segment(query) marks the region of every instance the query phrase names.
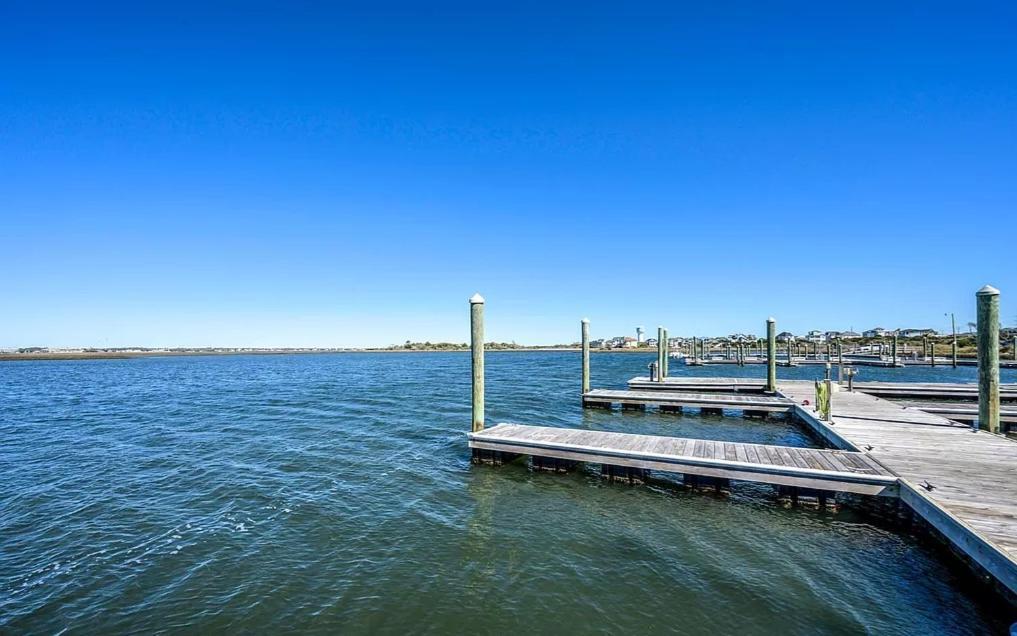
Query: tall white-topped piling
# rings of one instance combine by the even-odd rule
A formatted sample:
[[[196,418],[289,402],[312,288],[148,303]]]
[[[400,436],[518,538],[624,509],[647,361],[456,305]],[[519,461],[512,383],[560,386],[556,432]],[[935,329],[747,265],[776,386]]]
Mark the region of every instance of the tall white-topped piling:
[[[590,391],[590,350],[589,327],[589,319],[583,318],[581,322],[582,361],[582,393],[585,394]]]
[[[472,296],[469,300],[471,311],[471,342],[472,364],[472,432],[482,431],[484,427],[484,397],[485,393],[484,382],[484,309],[485,299],[478,293]]]
[[[776,332],[775,319],[771,317],[766,320],[767,352],[767,375],[766,392],[776,392]]]
[[[979,428],[995,433],[999,433],[1000,417],[999,374],[999,300],[1000,292],[996,288],[986,285],[976,293],[977,311],[977,345],[979,388],[979,406],[978,410]]]

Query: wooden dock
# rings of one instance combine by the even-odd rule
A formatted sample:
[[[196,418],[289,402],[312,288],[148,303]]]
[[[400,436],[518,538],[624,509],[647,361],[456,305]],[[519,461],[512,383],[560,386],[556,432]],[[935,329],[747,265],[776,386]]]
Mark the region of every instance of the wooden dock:
[[[929,383],[907,382],[854,382],[854,389],[874,396],[892,399],[925,399],[935,401],[978,401],[978,388],[976,383]],[[764,379],[744,378],[711,378],[667,377],[661,383],[646,376],[637,376],[628,381],[629,389],[643,391],[684,391],[720,393],[763,393],[765,385]],[[1017,384],[1000,384],[1001,402],[1017,402]]]
[[[655,406],[664,411],[675,411],[687,408],[695,408],[707,412],[719,412],[723,410],[737,410],[750,414],[763,414],[773,412],[789,412],[795,404],[785,397],[750,394],[738,395],[734,394],[651,391],[633,391],[596,389],[582,395],[583,407],[609,408],[616,403],[624,408]]]
[[[893,399],[893,401],[907,409],[914,409],[942,416],[953,421],[970,425],[978,420],[978,403],[946,402],[938,402],[919,400],[903,400]],[[1009,425],[1017,424],[1017,406],[1011,405],[1004,405],[1000,410],[1000,422]],[[1013,426],[1008,426],[1009,430],[1013,430]]]
[[[747,378],[707,378],[667,377],[661,383],[646,376],[635,377],[628,381],[629,388],[633,390],[670,391],[688,391],[718,393],[763,393],[765,386],[765,381],[761,379]]]
[[[973,429],[936,415],[857,391],[834,393],[832,401],[832,423],[820,422],[810,408],[796,407],[796,414],[831,445],[845,450],[862,451],[900,478],[900,499],[970,560],[982,567],[1013,594],[1017,594],[1017,443],[1003,436]],[[785,381],[777,383],[779,392],[799,404],[814,397],[813,382]]]
[[[978,386],[974,383],[921,383],[899,382],[854,382],[854,389],[874,396],[888,398],[919,398],[933,400],[947,400],[978,401]],[[1017,384],[1000,384],[1000,398],[1002,402],[1017,401]]]
[[[897,478],[885,468],[862,452],[812,449],[621,433],[512,424],[500,424],[491,428],[468,434],[471,449],[498,453],[510,457],[522,455],[568,461],[668,472],[724,480],[739,480],[793,487],[828,493],[843,492],[870,495],[895,495]]]

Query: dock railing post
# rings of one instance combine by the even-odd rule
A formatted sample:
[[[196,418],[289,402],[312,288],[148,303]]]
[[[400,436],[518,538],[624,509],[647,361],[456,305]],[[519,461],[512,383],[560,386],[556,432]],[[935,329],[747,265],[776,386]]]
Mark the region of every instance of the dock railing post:
[[[898,336],[895,332],[892,339],[892,345],[891,349],[892,355],[892,366],[895,367],[897,366],[898,354]]]
[[[582,361],[582,392],[584,395],[590,391],[590,350],[589,327],[589,319],[583,318],[581,322]]]
[[[663,382],[664,376],[664,330],[663,326],[658,326],[657,351],[657,382]]]
[[[999,363],[999,290],[987,285],[977,291],[977,343],[979,390],[978,424],[980,429],[998,433],[1000,426]]]
[[[936,345],[935,341],[930,341],[930,361],[931,367],[936,367]]]
[[[771,393],[776,391],[776,332],[775,319],[771,317],[766,320],[767,352],[767,376],[766,391]]]
[[[484,298],[478,293],[470,297],[471,317],[472,386],[472,432],[482,431],[484,427],[484,397],[485,393],[484,380]]]

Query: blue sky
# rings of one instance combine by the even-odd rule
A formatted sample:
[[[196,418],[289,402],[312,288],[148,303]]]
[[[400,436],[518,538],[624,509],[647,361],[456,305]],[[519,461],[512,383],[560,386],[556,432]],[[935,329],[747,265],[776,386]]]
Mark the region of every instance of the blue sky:
[[[98,345],[360,346],[415,340],[467,340],[468,297],[477,290],[488,298],[488,337],[534,344],[575,340],[580,317],[590,316],[595,337],[666,324],[675,335],[761,331],[765,316],[775,315],[782,330],[949,325],[944,312],[955,311],[961,324],[974,319],[974,292],[986,282],[1001,288],[1003,324],[1017,322],[1015,251],[1017,232],[1017,11],[1013,3],[920,3],[892,8],[886,3],[670,3],[633,9],[614,3],[515,3],[485,10],[474,4],[326,6],[307,3],[168,4],[160,8],[12,3],[0,7],[0,219],[2,223],[0,347]]]

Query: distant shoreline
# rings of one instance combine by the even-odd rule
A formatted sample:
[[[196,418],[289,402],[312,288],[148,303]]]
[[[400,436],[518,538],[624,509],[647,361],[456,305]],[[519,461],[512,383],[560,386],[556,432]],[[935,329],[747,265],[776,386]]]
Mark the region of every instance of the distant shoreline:
[[[158,357],[238,356],[243,355],[316,355],[382,353],[390,354],[399,353],[468,353],[470,349],[383,349],[306,350],[300,349],[293,349],[238,351],[98,351],[76,352],[1,353],[0,361],[62,361],[85,360],[110,360]],[[580,352],[580,347],[523,347],[511,349],[487,349],[486,353],[521,352]],[[657,349],[651,348],[627,349],[592,349],[591,353],[599,354],[604,353],[655,353]]]

